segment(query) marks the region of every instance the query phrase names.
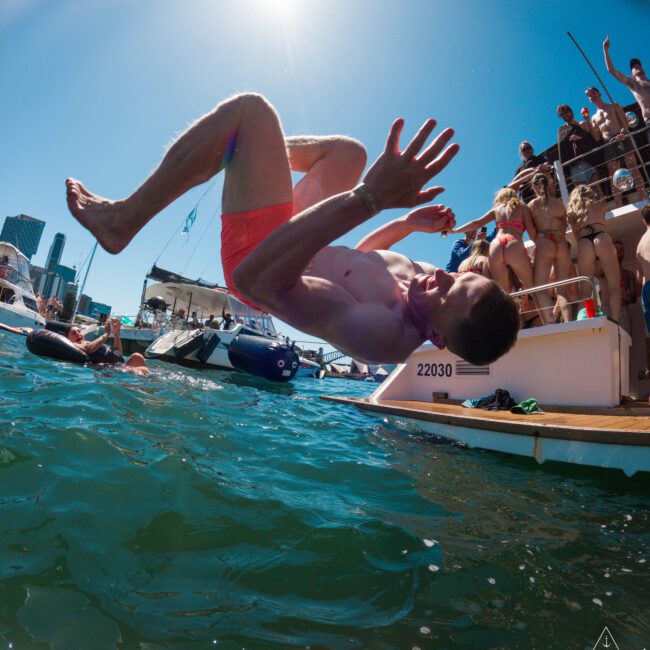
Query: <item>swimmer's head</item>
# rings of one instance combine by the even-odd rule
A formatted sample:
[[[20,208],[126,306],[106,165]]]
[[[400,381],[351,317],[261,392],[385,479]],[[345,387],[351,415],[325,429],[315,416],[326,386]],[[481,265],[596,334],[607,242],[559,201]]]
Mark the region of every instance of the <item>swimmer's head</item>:
[[[71,341],[75,343],[81,343],[84,339],[82,334],[80,328],[74,325],[71,325],[66,329],[65,334],[67,338]]]
[[[483,365],[491,363],[507,352],[515,343],[520,322],[518,309],[514,300],[493,281],[473,272],[460,275],[447,273],[441,269],[437,269],[434,274],[421,274],[412,279],[406,296],[409,314],[420,334],[438,347],[445,347],[467,361],[475,365]]]

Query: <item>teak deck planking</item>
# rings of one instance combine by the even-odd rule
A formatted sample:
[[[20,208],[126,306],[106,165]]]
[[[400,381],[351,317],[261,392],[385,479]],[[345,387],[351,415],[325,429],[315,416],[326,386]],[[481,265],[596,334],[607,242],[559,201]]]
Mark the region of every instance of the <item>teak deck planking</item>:
[[[596,407],[575,408],[563,407],[557,412],[554,407],[539,405],[545,412],[531,415],[515,414],[505,411],[490,411],[466,408],[448,401],[423,402],[419,401],[385,400],[374,401],[370,399],[330,397],[323,395],[323,399],[354,405],[362,410],[377,412],[395,416],[507,433],[578,441],[650,446],[650,407],[639,402],[630,407],[624,406],[610,408]]]

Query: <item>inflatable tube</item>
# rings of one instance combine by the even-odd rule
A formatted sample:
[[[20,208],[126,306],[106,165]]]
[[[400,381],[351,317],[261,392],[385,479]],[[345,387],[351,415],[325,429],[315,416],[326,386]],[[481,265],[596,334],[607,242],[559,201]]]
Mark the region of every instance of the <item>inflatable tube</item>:
[[[124,363],[125,359],[121,353],[110,346],[104,344],[94,352],[89,355],[89,359],[92,364],[113,364]]]
[[[32,331],[27,337],[26,344],[29,351],[36,355],[48,357],[60,360],[83,364],[89,362],[89,356],[63,335],[44,329]]]
[[[299,357],[293,348],[277,340],[259,336],[252,336],[239,333],[230,344],[228,354],[230,362],[236,369],[274,381],[290,381],[295,375],[299,367]]]

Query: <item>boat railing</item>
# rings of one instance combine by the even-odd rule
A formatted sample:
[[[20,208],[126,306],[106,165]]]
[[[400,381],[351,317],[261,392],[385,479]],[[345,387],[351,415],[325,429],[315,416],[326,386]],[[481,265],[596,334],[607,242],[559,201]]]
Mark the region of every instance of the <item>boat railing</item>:
[[[0,280],[3,280],[18,287],[30,295],[34,292],[33,291],[30,279],[22,274],[15,268],[11,265],[6,263],[0,263]]]
[[[554,165],[561,197],[566,206],[568,204],[570,192],[576,185],[583,184],[591,187],[607,201],[614,200],[617,194],[637,190],[641,201],[647,200],[650,187],[650,177],[644,159],[650,157],[650,144],[647,139],[650,126],[643,126],[637,129],[629,131],[619,142],[628,144],[627,150],[615,156],[606,156],[607,150],[612,144],[612,139],[596,147],[587,153],[581,154],[567,160],[555,160]],[[571,176],[571,168],[579,165],[583,162],[582,173],[586,173],[590,169],[596,170],[588,182],[575,182]],[[615,186],[613,178],[609,175],[608,164],[618,161],[621,169],[625,170],[618,181],[619,187]],[[625,158],[630,155],[634,156],[635,164],[630,166],[626,164]],[[594,164],[593,159],[599,156],[603,157],[601,161]],[[645,187],[636,187],[640,178]]]
[[[579,291],[578,296],[575,300],[571,300],[565,297],[566,305],[571,306],[583,303],[587,317],[599,315],[601,311],[601,307],[598,292],[598,283],[595,278],[588,276],[577,276],[573,277],[509,293],[515,299],[520,297],[529,296],[533,297],[533,307],[529,309],[520,308],[520,315],[528,314],[541,313],[544,309],[555,310],[555,305],[544,308],[538,305],[533,296],[537,293],[554,290],[571,285],[589,285],[590,291]],[[576,315],[579,316],[579,309]],[[580,318],[575,318],[572,320],[577,320]]]

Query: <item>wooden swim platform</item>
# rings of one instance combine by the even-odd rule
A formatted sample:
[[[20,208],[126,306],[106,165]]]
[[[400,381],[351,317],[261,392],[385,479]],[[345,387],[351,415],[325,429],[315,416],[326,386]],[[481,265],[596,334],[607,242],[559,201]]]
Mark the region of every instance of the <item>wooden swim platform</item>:
[[[323,396],[325,400],[352,405],[364,411],[412,420],[502,433],[581,442],[601,443],[621,445],[650,446],[650,405],[643,402],[630,402],[617,407],[589,407],[539,406],[545,413],[529,414],[515,414],[508,411],[490,411],[477,408],[464,408],[455,400],[437,400],[430,402],[418,401],[384,400],[375,401],[367,398],[358,398]]]

